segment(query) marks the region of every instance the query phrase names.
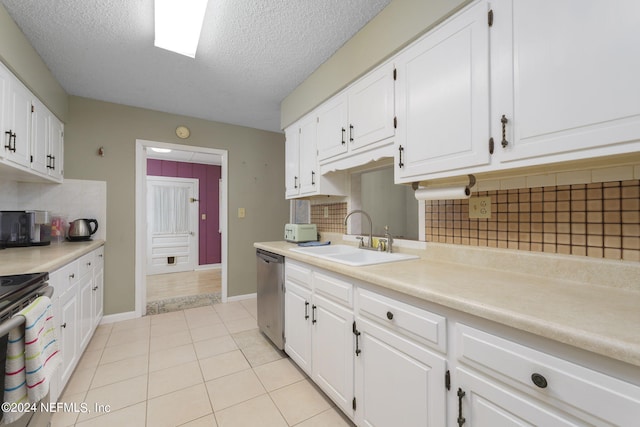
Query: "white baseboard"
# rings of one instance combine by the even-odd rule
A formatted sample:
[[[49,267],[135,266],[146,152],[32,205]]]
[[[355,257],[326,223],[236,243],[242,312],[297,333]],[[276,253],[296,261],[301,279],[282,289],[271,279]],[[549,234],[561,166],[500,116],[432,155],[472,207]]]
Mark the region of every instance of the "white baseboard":
[[[134,311],[126,312],[103,316],[99,324],[108,324],[117,322],[127,320],[135,319],[141,317]]]
[[[200,265],[194,269],[196,270],[194,271],[209,270],[220,269],[222,268],[222,264],[218,263],[219,264],[212,264]]]
[[[257,296],[256,292],[251,294],[248,294],[235,296],[231,297],[227,297],[227,302],[231,302],[249,299],[256,298]]]

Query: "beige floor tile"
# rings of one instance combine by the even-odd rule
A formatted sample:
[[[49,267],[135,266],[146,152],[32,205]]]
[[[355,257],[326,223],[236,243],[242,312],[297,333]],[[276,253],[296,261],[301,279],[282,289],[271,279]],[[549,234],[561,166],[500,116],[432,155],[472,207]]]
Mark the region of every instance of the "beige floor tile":
[[[284,358],[276,361],[261,365],[254,368],[254,371],[266,389],[269,392],[300,381],[306,378],[306,375],[288,358]]]
[[[227,322],[228,321],[235,320],[247,317],[251,317],[249,313],[239,302],[230,302],[232,303],[218,304],[214,304],[213,306],[216,311],[223,321]]]
[[[97,368],[102,356],[104,350],[91,350],[87,349],[83,354],[77,365],[76,370],[93,369]]]
[[[165,322],[151,324],[150,335],[152,337],[157,337],[170,335],[176,333],[187,331],[189,328],[185,319],[184,318]]]
[[[262,395],[215,413],[219,423],[217,424],[221,427],[253,426],[268,427],[287,427],[288,425],[268,395]]]
[[[138,341],[144,341],[149,342],[150,332],[148,327],[143,327],[141,328],[131,329],[117,332],[113,332],[109,335],[109,339],[105,346],[109,347],[112,346],[125,344]]]
[[[133,329],[137,329],[147,327],[151,326],[150,325],[151,316],[145,316],[137,318],[123,321],[114,323],[112,328],[112,332],[120,332]]]
[[[113,328],[113,324],[100,324],[96,329],[94,333],[94,336],[98,336],[106,334],[110,334]]]
[[[241,300],[240,302],[243,307],[250,313],[252,317],[257,318],[257,299],[255,298],[250,298],[252,299]]]
[[[152,336],[150,339],[150,351],[155,352],[165,350],[171,348],[177,347],[188,344],[192,342],[191,334],[187,329],[182,331],[163,336]]]
[[[232,334],[233,339],[235,340],[239,348],[243,348],[251,346],[257,344],[261,344],[267,342],[267,338],[257,329],[253,329],[251,330],[245,331]]]
[[[146,355],[149,353],[149,345],[147,341],[134,341],[128,343],[107,347],[105,349],[100,360],[101,365],[118,361],[135,357]]]
[[[95,418],[76,424],[77,427],[105,427],[122,426],[141,427],[145,426],[146,418],[146,402],[142,402],[140,403],[126,407],[116,411],[111,411]]]
[[[266,391],[253,371],[249,369],[207,382],[206,384],[214,411],[218,411],[261,395],[266,393]]]
[[[88,391],[90,388],[94,375],[96,371],[96,368],[82,369],[76,369],[71,376],[64,390],[64,394],[72,395]]]
[[[212,414],[205,416],[181,425],[180,427],[218,427],[215,416]]]
[[[200,341],[223,336],[230,334],[224,324],[220,323],[218,324],[213,324],[194,328],[190,329],[191,335],[194,342]]]
[[[172,323],[176,321],[186,321],[184,311],[174,311],[176,312],[171,312],[153,315],[150,318],[151,325],[156,325],[164,323]]]
[[[285,418],[289,425],[294,425],[300,422],[308,419],[332,407],[330,401],[318,390],[314,387],[310,381],[305,379],[301,381],[279,389],[271,393],[271,397]]]
[[[343,414],[337,408],[331,408],[315,416],[296,425],[296,427],[354,427],[355,425]]]
[[[178,347],[172,348],[157,352],[151,353],[149,357],[149,369],[151,372],[160,370],[197,360],[194,348],[192,344],[189,344]]]
[[[85,399],[89,408],[93,408],[97,405],[110,405],[110,409],[114,412],[120,409],[145,401],[147,394],[147,386],[148,378],[146,374],[138,377],[115,383],[89,390]],[[103,414],[91,412],[93,413],[82,413],[79,417],[79,422],[102,415]]]
[[[267,341],[262,341],[245,347],[241,349],[246,358],[252,367],[255,367],[284,358],[286,354]]]
[[[185,316],[188,324],[190,328],[192,328],[214,324],[222,323],[222,320],[212,306],[206,306],[185,310]]]
[[[98,366],[91,384],[92,389],[143,375],[148,372],[149,358],[146,354],[144,355],[118,361]]]
[[[212,408],[204,384],[200,384],[171,393],[149,400],[147,406],[147,426],[160,427],[165,426],[172,427],[192,421],[212,413]]]
[[[244,318],[229,321],[225,321],[225,325],[230,333],[236,333],[249,330],[256,329],[258,328],[257,322],[254,317],[249,316]]]
[[[101,335],[92,337],[87,347],[86,351],[102,351],[107,344],[110,338],[111,334],[103,334]]]
[[[237,345],[230,335],[223,336],[193,343],[198,359],[203,359],[238,349]]]
[[[199,365],[197,361],[187,363],[169,368],[149,373],[148,398],[153,398],[199,384],[204,382],[202,373]]]
[[[205,381],[208,381],[241,371],[248,369],[251,367],[240,350],[233,351],[214,356],[210,358],[202,359],[199,361]]]
[[[78,412],[60,410],[62,411],[54,413],[51,420],[51,427],[66,427],[74,425],[74,424],[78,417]],[[86,392],[70,395],[65,394],[65,395],[58,399],[58,402],[71,403],[77,403],[78,405],[85,401]]]

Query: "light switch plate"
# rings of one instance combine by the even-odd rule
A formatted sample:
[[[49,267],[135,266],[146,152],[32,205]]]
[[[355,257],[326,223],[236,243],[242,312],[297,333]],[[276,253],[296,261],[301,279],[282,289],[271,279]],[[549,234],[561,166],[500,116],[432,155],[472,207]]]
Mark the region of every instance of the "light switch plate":
[[[491,218],[491,197],[470,197],[469,200],[469,218],[473,219],[474,218]]]
[[[238,218],[245,218],[245,208],[238,208]]]
[[[323,216],[324,218],[328,218],[329,216],[329,210],[328,206],[325,206],[323,209]]]

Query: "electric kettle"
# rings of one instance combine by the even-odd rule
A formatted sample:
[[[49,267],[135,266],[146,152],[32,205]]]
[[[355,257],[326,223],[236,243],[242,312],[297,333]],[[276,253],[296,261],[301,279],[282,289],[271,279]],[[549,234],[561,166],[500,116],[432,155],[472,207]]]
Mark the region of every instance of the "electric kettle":
[[[68,239],[72,241],[77,241],[90,240],[92,235],[97,231],[98,227],[98,223],[96,219],[76,219],[70,223],[69,228],[68,235]]]

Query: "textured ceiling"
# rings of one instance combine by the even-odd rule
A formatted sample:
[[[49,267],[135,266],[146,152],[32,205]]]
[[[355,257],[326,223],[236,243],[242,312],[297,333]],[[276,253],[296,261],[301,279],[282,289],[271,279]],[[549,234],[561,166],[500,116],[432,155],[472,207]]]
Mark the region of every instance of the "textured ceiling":
[[[362,27],[388,4],[391,0],[210,0],[197,53],[193,59],[154,47],[153,0],[0,0],[68,94],[122,104],[279,132],[281,101]]]

